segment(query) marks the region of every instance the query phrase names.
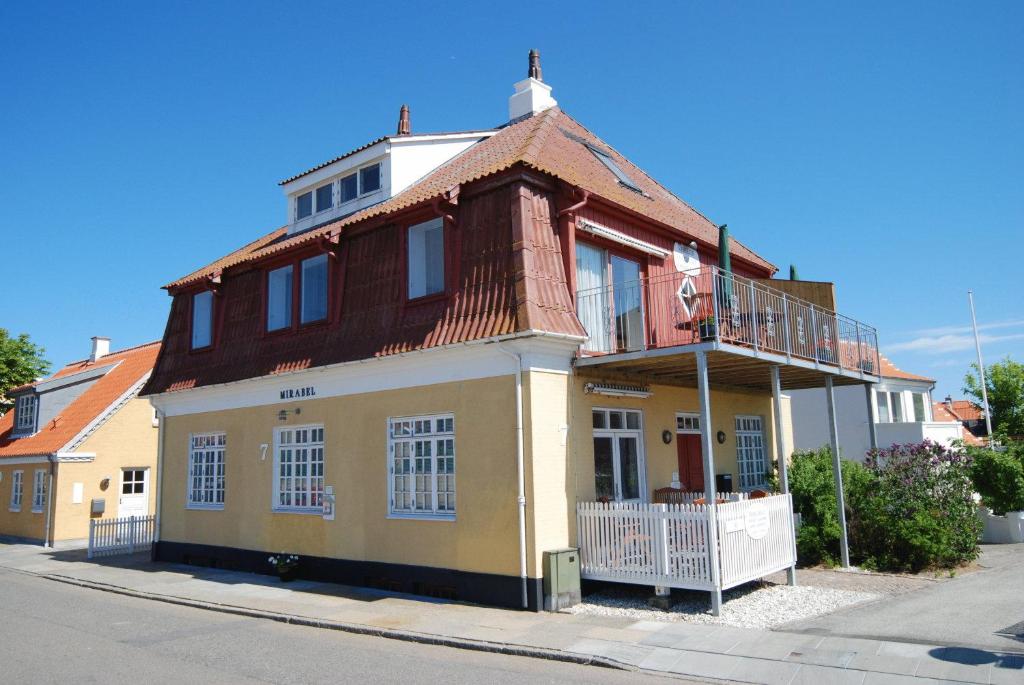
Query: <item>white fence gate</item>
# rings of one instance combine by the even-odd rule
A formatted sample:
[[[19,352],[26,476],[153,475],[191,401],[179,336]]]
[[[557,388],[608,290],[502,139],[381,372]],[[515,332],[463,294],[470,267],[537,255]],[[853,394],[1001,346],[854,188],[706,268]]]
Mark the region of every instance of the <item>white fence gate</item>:
[[[582,502],[577,505],[577,537],[583,578],[657,586],[701,590],[716,590],[711,571],[712,558],[708,543],[709,512],[706,504],[667,504]],[[716,506],[719,574],[719,588],[726,589],[792,566],[796,559],[791,497],[786,494],[757,499],[726,502]]]
[[[151,547],[155,532],[155,515],[136,517],[136,516],[112,519],[90,519],[89,541],[87,557],[91,559],[98,556],[110,556],[145,551]]]

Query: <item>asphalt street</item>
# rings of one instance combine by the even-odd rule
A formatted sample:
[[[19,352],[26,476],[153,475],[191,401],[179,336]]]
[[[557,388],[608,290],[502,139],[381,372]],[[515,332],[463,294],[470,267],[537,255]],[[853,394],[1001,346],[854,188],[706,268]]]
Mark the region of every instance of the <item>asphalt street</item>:
[[[421,683],[446,684],[599,683],[650,682],[666,680],[657,676],[606,668],[432,646],[241,617],[81,588],[0,569],[0,641],[3,657],[0,661],[0,683],[98,683],[111,684],[188,683]]]

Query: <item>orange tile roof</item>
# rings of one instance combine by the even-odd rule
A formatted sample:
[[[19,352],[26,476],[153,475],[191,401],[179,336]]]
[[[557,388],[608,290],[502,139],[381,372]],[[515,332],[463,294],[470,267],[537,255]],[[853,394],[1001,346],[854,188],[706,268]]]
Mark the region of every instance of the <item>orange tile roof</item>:
[[[887,378],[933,382],[935,379],[906,372],[897,367],[886,357],[880,354],[880,364],[881,376]]]
[[[110,354],[93,363],[84,360],[70,363],[42,382],[94,368],[113,367],[56,417],[45,425],[33,436],[11,439],[15,411],[8,411],[0,420],[0,459],[21,456],[45,455],[52,454],[62,449],[95,419],[148,373],[153,369],[161,342],[154,342]]]
[[[385,201],[314,229],[290,237],[282,227],[166,286],[174,288],[197,282],[226,268],[253,261],[318,239],[323,236],[365,220],[408,208],[439,197],[457,185],[468,183],[522,164],[584,189],[606,201],[678,231],[684,236],[718,247],[718,228],[714,223],[673,194],[567,114],[556,107],[507,126],[447,162],[415,184]],[[636,183],[643,195],[623,186],[580,140],[608,150],[614,160]],[[730,243],[732,256],[772,272],[778,269],[734,238]]]
[[[972,420],[981,420],[985,418],[981,407],[969,400],[954,400],[952,403],[952,411],[961,421]]]
[[[933,420],[939,422],[955,422],[960,423],[959,417],[949,409],[944,402],[933,402]],[[974,446],[984,446],[985,442],[984,440],[973,435],[966,427],[961,425],[962,438],[965,445]]]

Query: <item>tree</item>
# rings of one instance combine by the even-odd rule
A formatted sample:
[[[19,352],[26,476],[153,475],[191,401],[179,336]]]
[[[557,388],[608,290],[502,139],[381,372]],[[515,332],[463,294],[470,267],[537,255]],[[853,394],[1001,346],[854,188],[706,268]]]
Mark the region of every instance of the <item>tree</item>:
[[[13,388],[29,383],[46,374],[50,368],[50,363],[43,357],[45,350],[32,342],[27,334],[21,334],[12,338],[6,329],[0,327],[0,416],[12,406],[12,402],[7,398],[7,392]]]
[[[1024,364],[1013,361],[1008,356],[1003,360],[986,367],[986,387],[993,431],[1005,435],[1015,436],[1024,435]],[[963,391],[980,405],[983,401],[977,363],[971,363],[973,371],[965,376]]]

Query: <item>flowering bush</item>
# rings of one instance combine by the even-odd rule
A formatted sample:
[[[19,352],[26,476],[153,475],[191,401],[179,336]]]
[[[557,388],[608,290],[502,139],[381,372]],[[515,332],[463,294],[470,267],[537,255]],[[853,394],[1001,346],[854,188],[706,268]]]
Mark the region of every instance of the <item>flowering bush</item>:
[[[275,569],[279,574],[286,573],[292,570],[298,565],[299,559],[297,555],[281,553],[279,555],[275,555],[268,557],[268,561]]]
[[[979,524],[972,496],[969,455],[927,441],[919,444],[898,445],[870,453],[863,464],[843,459],[842,465],[846,511],[852,563],[871,568],[894,571],[918,571],[928,568],[956,566],[977,557]],[[795,510],[802,515],[803,524],[797,538],[799,558],[802,564],[835,564],[839,556],[839,529],[830,449],[793,454],[790,481]]]
[[[851,545],[866,566],[888,570],[916,572],[928,568],[955,566],[974,559],[978,556],[979,523],[973,498],[973,486],[970,478],[971,456],[964,452],[951,450],[937,443],[926,441],[872,451],[867,455],[865,466],[872,476],[871,484],[855,507],[850,525]]]
[[[1004,452],[978,448],[970,450],[973,461],[971,467],[971,475],[976,491],[982,496],[982,504],[1000,515],[1010,511],[1024,511],[1024,445],[1012,445]]]

